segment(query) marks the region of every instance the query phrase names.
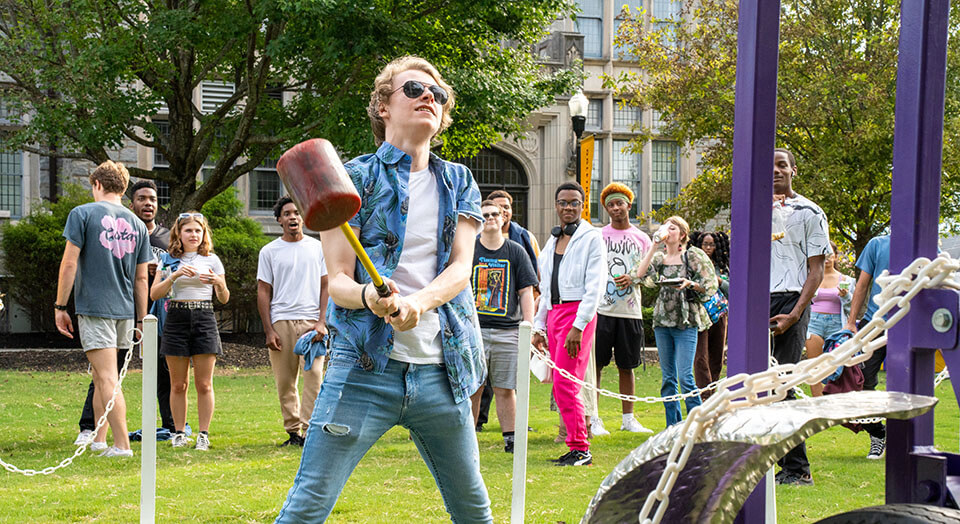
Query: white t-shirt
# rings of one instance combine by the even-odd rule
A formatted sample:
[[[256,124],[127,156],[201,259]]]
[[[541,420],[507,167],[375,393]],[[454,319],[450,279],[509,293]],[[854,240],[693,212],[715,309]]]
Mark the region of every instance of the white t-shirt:
[[[421,171],[411,172],[409,178],[409,201],[414,204],[409,206],[403,245],[398,265],[390,278],[396,283],[402,297],[409,295],[427,286],[437,276],[437,260],[439,196],[436,178],[426,169]],[[422,314],[417,328],[404,332],[394,331],[394,346],[390,358],[398,361],[417,364],[437,364],[443,362],[438,310],[433,309]]]
[[[257,279],[272,286],[272,297],[270,305],[271,322],[283,320],[306,320],[315,321],[319,319],[321,286],[321,278],[327,274],[321,241],[309,236],[304,236],[300,241],[290,242],[277,238],[263,247],[259,254]]]
[[[169,298],[177,301],[192,300],[213,300],[213,284],[202,284],[198,276],[194,277],[181,276],[174,281]],[[180,263],[194,268],[198,274],[212,272],[218,275],[223,275],[225,271],[221,261],[214,253],[204,256],[200,255],[196,252],[185,252],[180,258]],[[161,278],[165,278],[171,273],[167,271]]]
[[[648,235],[632,225],[626,229],[620,230],[608,224],[601,230],[607,249],[608,276],[604,294],[599,301],[598,313],[606,316],[624,318],[642,319],[641,278],[635,272],[647,251],[653,246]],[[624,289],[619,289],[613,279],[620,275],[628,275],[634,279],[634,284]]]
[[[783,210],[786,217],[784,237],[772,242],[771,251],[770,292],[801,292],[808,273],[807,258],[819,255],[827,255],[832,251],[829,242],[827,220],[821,208],[801,195],[797,194],[791,198],[787,198],[784,203]]]

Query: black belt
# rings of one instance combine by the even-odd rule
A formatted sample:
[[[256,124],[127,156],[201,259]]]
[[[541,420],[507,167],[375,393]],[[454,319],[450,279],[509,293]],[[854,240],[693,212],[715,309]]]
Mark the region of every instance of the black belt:
[[[553,302],[551,303],[552,305],[567,304],[565,303],[579,302],[579,300],[559,300],[559,302]]]
[[[213,305],[212,301],[170,301],[168,305],[169,309],[194,309],[211,310],[213,309]]]

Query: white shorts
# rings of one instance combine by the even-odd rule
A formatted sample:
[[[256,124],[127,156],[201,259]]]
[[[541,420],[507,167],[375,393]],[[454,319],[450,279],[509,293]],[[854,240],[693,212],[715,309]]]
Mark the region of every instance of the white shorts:
[[[107,348],[128,349],[132,347],[132,330],[134,326],[134,319],[117,319],[82,315],[78,315],[78,329],[82,347],[84,351]]]

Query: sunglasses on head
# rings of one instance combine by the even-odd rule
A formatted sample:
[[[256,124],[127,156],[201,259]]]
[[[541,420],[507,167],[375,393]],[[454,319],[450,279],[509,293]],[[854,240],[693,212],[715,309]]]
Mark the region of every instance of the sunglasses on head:
[[[412,80],[408,80],[400,87],[392,91],[391,94],[402,89],[405,96],[411,99],[419,98],[423,94],[425,89],[429,90],[435,99],[441,106],[446,104],[449,97],[447,91],[438,85],[425,85],[418,81]]]
[[[204,216],[200,213],[180,213],[178,216],[178,220],[180,220],[188,218],[200,219],[200,220],[204,219]]]

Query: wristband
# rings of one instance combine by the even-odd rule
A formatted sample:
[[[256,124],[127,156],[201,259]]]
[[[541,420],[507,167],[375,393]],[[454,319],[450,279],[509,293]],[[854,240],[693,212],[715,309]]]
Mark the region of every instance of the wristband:
[[[361,292],[361,301],[364,309],[366,309],[372,312],[372,311],[368,305],[365,293],[370,284],[368,283],[362,287]]]
[[[55,310],[63,311],[67,311],[68,308],[67,305],[60,305],[55,303],[54,306]]]

